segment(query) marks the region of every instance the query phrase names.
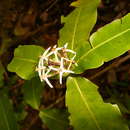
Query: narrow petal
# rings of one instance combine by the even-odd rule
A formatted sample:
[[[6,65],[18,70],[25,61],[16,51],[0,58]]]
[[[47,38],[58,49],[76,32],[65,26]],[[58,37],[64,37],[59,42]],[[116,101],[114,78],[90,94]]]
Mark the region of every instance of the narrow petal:
[[[73,71],[69,70],[64,70],[64,73],[75,73]]]
[[[53,87],[49,80],[47,79],[49,78],[46,78],[44,79],[51,89],[52,87],[53,89]]]
[[[53,48],[56,48],[57,46],[58,45],[54,45]]]
[[[64,48],[67,48],[68,44],[67,42],[64,46]]]
[[[41,62],[42,64],[41,60],[41,58],[38,64],[38,69],[37,67],[39,76],[40,78],[42,74],[41,69],[42,65]]]
[[[68,49],[66,49],[66,52],[69,52],[75,54],[77,53],[72,50]]]
[[[50,69],[55,71],[59,71],[60,70],[51,66],[49,66]]]
[[[44,51],[43,56],[47,56],[46,55],[49,51],[51,48],[50,46],[46,51],[45,49],[45,53]]]
[[[45,74],[45,75],[49,75],[47,74],[52,70],[49,68]]]
[[[71,61],[68,67],[68,71],[69,70],[72,64],[72,63]],[[72,62],[76,56],[77,55],[74,55],[71,60]]]
[[[63,57],[61,57],[61,63],[60,67],[62,70],[64,66],[63,63]]]
[[[60,84],[62,84],[62,80],[63,72],[60,72],[59,77],[60,75]]]
[[[45,57],[48,57],[54,54],[54,52],[52,51]]]
[[[60,48],[56,48],[57,51],[62,50],[61,46]]]
[[[56,51],[54,54],[55,56],[56,62],[60,62],[59,61]]]
[[[41,77],[42,73],[41,74],[41,69],[39,69],[38,72],[39,77]]]

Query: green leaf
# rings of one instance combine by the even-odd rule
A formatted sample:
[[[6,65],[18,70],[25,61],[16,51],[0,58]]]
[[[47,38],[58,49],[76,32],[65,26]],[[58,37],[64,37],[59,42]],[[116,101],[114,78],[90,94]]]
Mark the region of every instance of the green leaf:
[[[60,38],[57,45],[62,46],[66,43],[68,43],[68,48],[73,50],[76,51],[77,51],[77,57],[81,56],[84,52],[90,49],[91,49],[91,45],[87,41],[89,37],[91,31],[96,22],[97,16],[97,7],[99,3],[99,0],[79,0],[77,1],[72,3],[73,6],[77,6],[77,8],[71,13],[66,17],[62,17],[62,23],[65,23],[64,27],[60,30]],[[83,48],[84,46],[85,50],[83,49],[85,51],[80,51],[79,53],[80,48]]]
[[[31,79],[33,76],[34,78],[36,66],[38,62],[39,57],[43,51],[44,49],[39,46],[31,45],[25,45],[21,46],[21,44],[19,47],[15,49],[14,56],[13,60],[12,61],[8,66],[8,70],[12,72],[16,72],[18,76],[19,75],[21,78],[26,79]]]
[[[24,101],[28,104],[35,109],[39,109],[41,97],[41,95],[43,91],[42,91],[44,87],[43,86],[43,85],[37,76],[36,78],[32,78],[31,80],[25,82],[25,83],[23,87],[24,95]]]
[[[98,94],[97,86],[90,81],[84,78],[79,77],[75,78],[69,77],[67,81],[66,103],[66,104],[71,115],[70,118],[71,124],[74,126],[75,130],[118,130],[128,130],[128,128],[124,121],[118,108],[117,105],[112,105],[108,103],[104,103],[99,93]]]
[[[42,110],[39,114],[39,115],[43,122],[47,125],[50,130],[67,130],[68,126],[69,126],[68,115],[67,111],[63,109],[64,110],[60,109],[62,110],[58,109],[44,109],[46,110]]]
[[[23,102],[19,104],[18,105],[16,111],[15,115],[16,113],[16,118],[18,122],[23,121],[26,117],[28,114],[28,113],[25,108],[26,106],[24,105],[27,105]]]
[[[76,67],[75,71],[78,73],[80,73],[87,69],[96,68],[100,66],[105,62],[107,62],[121,55],[130,49],[130,14],[129,14],[120,19],[116,20],[109,24],[103,27],[93,34],[92,35],[90,38],[90,42],[92,46],[92,49],[91,49],[85,53],[79,58],[77,59],[78,67]]]
[[[3,85],[4,81],[3,83],[4,78],[3,73],[4,75],[5,70],[2,64],[1,63],[0,61],[0,87],[3,86]]]
[[[12,105],[7,96],[0,92],[0,129],[3,130],[18,130],[18,125],[17,125],[15,113],[13,111]]]

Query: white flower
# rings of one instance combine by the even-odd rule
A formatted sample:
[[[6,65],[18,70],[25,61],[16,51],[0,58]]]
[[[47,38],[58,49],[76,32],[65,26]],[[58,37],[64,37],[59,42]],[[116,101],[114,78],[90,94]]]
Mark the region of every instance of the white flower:
[[[38,66],[38,68],[37,66],[36,71],[38,71],[38,74],[40,78],[41,82],[44,81],[52,88],[53,88],[53,87],[49,80],[47,79],[49,78],[58,74],[59,74],[59,80],[60,84],[62,84],[62,80],[64,72],[65,73],[74,73],[74,72],[70,70],[72,65],[72,64],[76,64],[74,60],[74,59],[76,56],[76,52],[72,51],[74,50],[67,49],[67,45],[69,44],[65,44],[64,47],[60,47],[60,48],[55,45],[51,50],[51,47],[50,47],[46,50],[45,51],[42,56],[41,55],[39,61]],[[68,56],[69,54],[67,53],[69,53],[73,54],[73,57],[72,55],[70,59]]]
[[[65,59],[62,57],[61,56],[60,68],[55,68],[51,66],[48,67],[53,70],[58,72],[60,77],[60,84],[62,84],[62,79],[63,73],[75,73],[73,71],[69,70],[67,70],[65,69],[63,64],[64,64],[63,60]]]

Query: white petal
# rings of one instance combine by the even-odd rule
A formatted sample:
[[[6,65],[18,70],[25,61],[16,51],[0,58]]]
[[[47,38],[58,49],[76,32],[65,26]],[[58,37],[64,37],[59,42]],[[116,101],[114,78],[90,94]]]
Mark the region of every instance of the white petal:
[[[57,53],[56,52],[54,53],[56,61],[58,62],[59,61]]]
[[[57,51],[62,49],[62,47],[58,47],[60,48],[56,48]]]
[[[56,48],[57,46],[58,45],[54,45],[53,48]]]
[[[41,83],[43,80],[40,76]]]
[[[51,89],[52,87],[53,89],[52,83],[51,85],[50,81],[46,78],[44,79]]]
[[[38,68],[41,68],[42,64],[42,59],[41,57],[38,64]]]
[[[60,72],[59,77],[60,75],[60,84],[62,84],[62,80],[63,72]]]
[[[69,70],[72,64],[72,63],[71,61],[68,67],[68,71]],[[73,61],[76,55],[74,55],[71,60],[72,61]]]
[[[63,63],[63,57],[61,57],[61,62],[60,67],[62,70],[64,66]]]
[[[75,54],[77,53],[72,50],[68,49],[66,49],[66,52],[69,52]]]
[[[79,64],[75,63],[76,66],[79,66],[77,65]]]
[[[37,67],[39,76],[40,78],[42,74],[41,69],[42,65],[41,64],[41,60],[40,60],[38,65],[38,69]]]
[[[59,71],[60,70],[51,66],[49,66],[50,69],[55,71]]]
[[[68,44],[67,42],[64,46],[64,48],[67,48]]]
[[[53,54],[55,53],[52,51],[45,57],[48,57],[52,55]]]
[[[48,75],[48,74],[51,70],[50,67],[45,74]]]
[[[48,49],[47,48],[43,54],[43,56],[47,56],[46,55],[49,51],[51,48],[50,46]]]
[[[41,62],[42,68],[44,65],[44,61],[43,63],[44,60],[42,58]]]
[[[39,77],[41,77],[41,73],[42,74],[40,69],[39,68],[38,73]]]
[[[67,73],[75,73],[73,71],[69,70],[65,70],[62,72]]]

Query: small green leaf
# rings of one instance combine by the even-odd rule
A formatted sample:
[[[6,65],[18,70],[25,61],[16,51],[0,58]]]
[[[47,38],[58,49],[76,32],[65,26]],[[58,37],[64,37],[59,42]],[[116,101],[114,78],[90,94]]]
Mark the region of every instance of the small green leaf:
[[[1,92],[0,93],[0,129],[3,130],[18,130],[18,125],[16,121],[16,117],[14,112],[13,111],[12,105],[7,96],[5,95]]]
[[[39,46],[31,45],[25,45],[21,46],[21,44],[19,47],[15,49],[14,56],[13,60],[12,61],[8,66],[8,70],[12,72],[16,72],[18,76],[19,75],[21,78],[26,79],[31,79],[33,76],[34,78],[36,66],[38,62],[39,57],[41,54],[42,52],[43,54],[44,49]]]
[[[99,0],[79,0],[77,1],[72,3],[73,6],[77,6],[78,7],[67,16],[66,17],[62,17],[62,23],[65,23],[64,27],[60,30],[60,38],[57,45],[62,46],[66,43],[68,43],[68,48],[73,50],[77,52],[77,57],[79,57],[85,52],[83,51],[80,50],[84,46],[85,50],[86,51],[90,49],[91,49],[91,45],[87,41],[89,37],[91,31],[96,22],[97,16],[97,7],[99,4]],[[80,51],[79,53],[79,49]]]
[[[24,97],[24,101],[28,104],[35,109],[39,109],[41,97],[41,95],[43,91],[42,92],[43,88],[43,85],[37,76],[36,78],[32,78],[31,80],[25,82],[24,87],[23,85]]]
[[[130,12],[129,14],[125,16],[121,19],[116,20],[109,24],[103,27],[93,34],[92,35],[90,38],[90,42],[92,46],[92,50],[91,48],[88,52],[86,49],[86,52],[80,57],[78,57],[77,62],[78,66],[75,69],[76,72],[79,73],[80,73],[87,69],[96,68],[100,66],[105,62],[107,62],[121,55],[130,49]]]
[[[108,103],[104,103],[100,95],[97,90],[97,86],[90,81],[84,78],[79,77],[75,78],[69,77],[67,81],[66,103],[66,104],[71,115],[70,116],[70,120],[72,125],[74,126],[75,130],[118,130],[128,130],[128,128],[124,121],[118,108],[117,105],[112,105]]]
[[[67,130],[68,126],[69,126],[68,115],[67,111],[66,110],[52,109],[44,109],[46,110],[42,110],[39,115],[43,122],[47,125],[50,130]]]

